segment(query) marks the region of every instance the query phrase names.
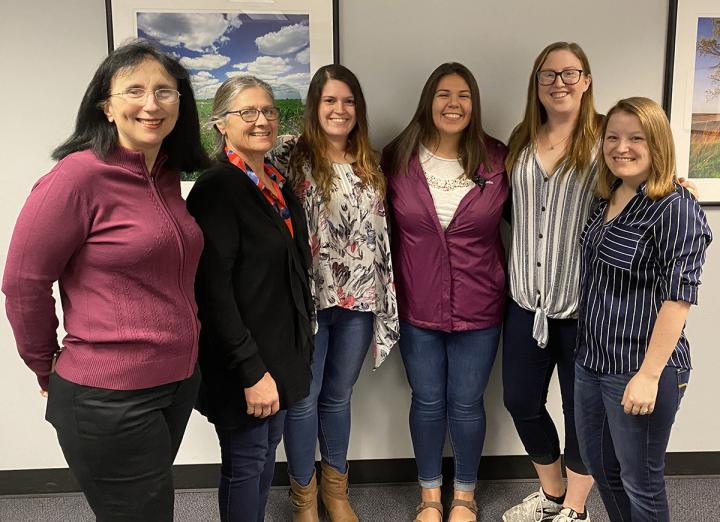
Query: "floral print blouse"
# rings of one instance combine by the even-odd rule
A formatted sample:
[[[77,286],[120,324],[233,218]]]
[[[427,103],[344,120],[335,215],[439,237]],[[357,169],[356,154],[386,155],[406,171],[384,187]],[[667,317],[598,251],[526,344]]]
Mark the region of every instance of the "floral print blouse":
[[[335,306],[374,314],[374,367],[379,367],[399,338],[399,322],[384,200],[371,186],[364,186],[361,179],[353,172],[352,164],[332,163],[335,176],[330,201],[326,202],[315,182],[309,164],[302,165],[303,174],[285,172],[290,179],[304,179],[296,188],[296,193],[306,212],[313,264],[313,295],[316,308],[320,310]],[[286,170],[295,141],[291,140],[274,149],[272,159],[281,172]]]

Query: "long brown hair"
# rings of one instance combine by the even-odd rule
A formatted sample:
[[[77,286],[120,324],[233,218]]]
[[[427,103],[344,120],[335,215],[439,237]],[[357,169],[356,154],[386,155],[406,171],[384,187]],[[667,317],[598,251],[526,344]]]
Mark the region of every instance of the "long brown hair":
[[[539,99],[537,75],[550,53],[559,50],[566,50],[572,53],[580,60],[584,76],[591,77],[590,65],[586,54],[577,43],[561,41],[547,45],[537,57],[529,79],[525,112],[522,122],[516,126],[511,135],[508,146],[509,150],[505,163],[507,174],[511,175],[512,169],[523,151],[528,145],[537,143],[540,126],[548,120],[547,113]],[[594,106],[593,91],[593,82],[591,81],[581,100],[579,117],[569,145],[557,164],[556,171],[560,176],[574,169],[581,176],[587,175],[598,139],[602,116],[597,113]]]
[[[440,80],[445,76],[455,74],[463,78],[470,88],[472,109],[468,126],[464,129],[459,145],[459,154],[458,158],[466,176],[472,177],[481,165],[488,167],[485,134],[482,127],[479,89],[476,81],[470,70],[462,64],[454,62],[449,62],[441,65],[434,70],[427,80],[422,90],[416,111],[407,127],[388,145],[391,161],[391,170],[389,174],[400,173],[406,174],[411,156],[417,153],[420,143],[430,143],[439,139],[439,133],[433,121],[432,110],[433,100]]]
[[[624,112],[637,117],[644,132],[651,159],[650,173],[646,185],[646,193],[649,198],[657,200],[671,193],[674,189],[675,171],[676,167],[674,142],[668,118],[662,108],[653,100],[642,97],[632,97],[620,100],[608,113],[602,128],[603,146],[608,123],[611,116],[618,112]],[[603,153],[595,194],[599,197],[605,199],[610,199],[612,187],[617,179],[606,164]]]
[[[367,112],[365,99],[358,79],[350,70],[340,64],[332,64],[321,67],[314,75],[309,86],[304,115],[304,128],[291,157],[290,163],[293,176],[291,180],[295,186],[303,180],[305,175],[303,167],[308,164],[319,190],[325,201],[329,201],[335,175],[330,162],[326,157],[328,142],[319,120],[318,111],[323,88],[328,80],[337,80],[347,84],[354,98],[356,122],[348,137],[347,151],[354,156],[353,171],[366,185],[372,186],[379,196],[385,198],[385,179],[379,168],[377,156],[371,147],[368,133]]]

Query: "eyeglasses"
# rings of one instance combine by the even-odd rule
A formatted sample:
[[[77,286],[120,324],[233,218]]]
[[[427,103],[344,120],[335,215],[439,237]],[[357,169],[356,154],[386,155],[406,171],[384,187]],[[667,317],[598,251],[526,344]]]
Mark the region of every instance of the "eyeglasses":
[[[566,69],[562,71],[542,70],[537,72],[536,76],[539,84],[543,86],[548,86],[554,84],[559,75],[564,85],[573,85],[578,83],[584,71],[577,69]]]
[[[145,89],[137,87],[139,88],[130,88],[123,92],[110,94],[110,96],[121,96],[129,102],[140,104],[144,104],[147,99],[147,95],[150,93],[154,95],[155,99],[158,103],[164,103],[171,104],[178,103],[180,96],[180,92],[176,90],[164,88],[153,91],[146,91]]]
[[[260,109],[250,108],[224,112],[225,115],[232,114],[239,115],[243,121],[250,123],[258,121],[258,119],[261,112],[268,121],[273,121],[278,119],[280,112],[277,107],[264,107]]]

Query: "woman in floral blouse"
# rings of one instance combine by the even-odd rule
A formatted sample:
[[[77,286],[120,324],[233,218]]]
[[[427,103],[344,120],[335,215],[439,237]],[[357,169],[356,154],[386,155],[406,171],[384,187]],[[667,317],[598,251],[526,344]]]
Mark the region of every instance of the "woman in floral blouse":
[[[304,130],[300,137],[285,144],[276,156],[277,163],[288,165],[287,172],[306,211],[311,245],[314,294],[318,325],[312,369],[313,379],[309,396],[288,411],[284,435],[292,492],[293,522],[318,522],[315,468],[315,440],[319,439],[321,458],[320,496],[333,522],[358,521],[347,498],[347,456],[351,421],[350,402],[352,391],[369,347],[374,344],[374,367],[380,365],[400,336],[384,202],[385,184],[376,156],[369,143],[365,102],[359,82],[353,73],[341,65],[329,65],[319,69],[310,83],[306,104]]]

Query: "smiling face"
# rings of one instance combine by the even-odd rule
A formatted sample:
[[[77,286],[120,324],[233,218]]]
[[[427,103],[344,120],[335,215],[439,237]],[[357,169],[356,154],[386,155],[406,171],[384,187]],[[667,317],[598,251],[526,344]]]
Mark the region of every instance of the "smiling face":
[[[158,103],[153,93],[159,89],[177,89],[177,82],[160,63],[153,59],[148,59],[131,68],[121,70],[111,79],[111,94],[123,93],[132,88],[142,88],[147,92],[144,99],[132,100],[120,95],[110,96],[103,106],[104,112],[109,121],[115,123],[118,133],[118,141],[121,146],[130,150],[142,152],[151,157],[156,156],[164,140],[172,131],[178,119],[179,103]]]
[[[255,122],[246,122],[237,114],[227,114],[222,121],[216,123],[217,127],[224,136],[226,144],[243,158],[252,162],[261,161],[266,153],[272,148],[277,137],[278,120],[268,121],[264,114],[259,111],[258,118]],[[234,111],[246,109],[259,109],[274,107],[272,97],[263,89],[259,87],[251,87],[245,89],[238,94],[232,102],[229,110]]]
[[[433,122],[441,137],[454,137],[462,133],[469,124],[472,110],[471,91],[466,81],[459,74],[450,74],[440,78],[433,98],[432,109]]]
[[[591,80],[590,75],[582,74],[578,83],[571,85],[566,85],[558,74],[553,84],[545,86],[537,83],[538,95],[539,100],[549,115],[555,115],[579,113],[583,94],[588,90]],[[539,71],[548,71],[559,72],[570,69],[583,70],[582,61],[572,52],[565,49],[559,49],[549,53],[547,57],[541,66]]]
[[[342,139],[346,140],[356,124],[355,99],[349,86],[342,81],[330,79],[323,86],[318,107],[318,117],[321,129],[328,139]]]
[[[610,116],[603,141],[603,153],[605,161],[612,174],[621,179],[632,187],[636,187],[649,178],[652,165],[652,160],[646,136],[638,117],[632,114],[619,110]]]

